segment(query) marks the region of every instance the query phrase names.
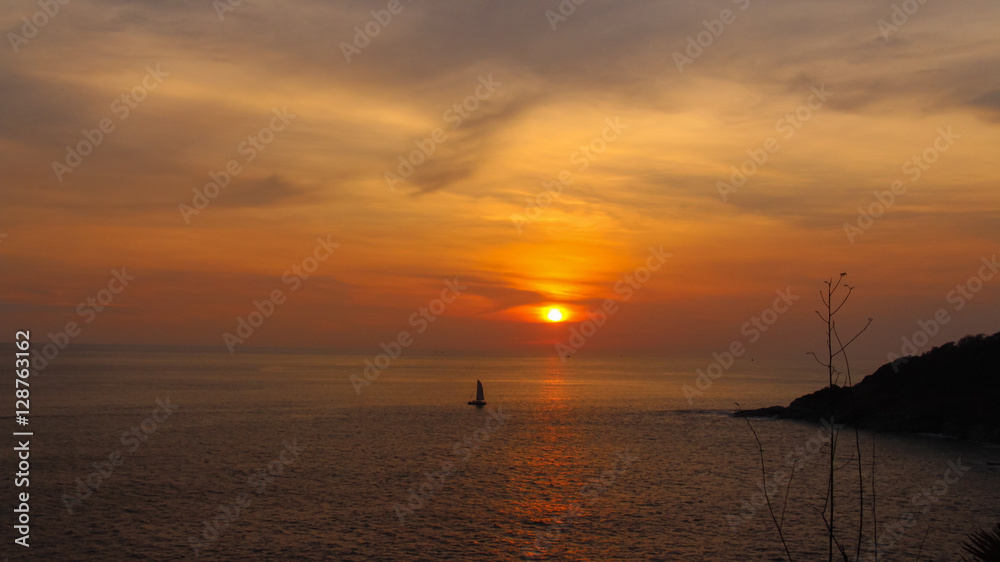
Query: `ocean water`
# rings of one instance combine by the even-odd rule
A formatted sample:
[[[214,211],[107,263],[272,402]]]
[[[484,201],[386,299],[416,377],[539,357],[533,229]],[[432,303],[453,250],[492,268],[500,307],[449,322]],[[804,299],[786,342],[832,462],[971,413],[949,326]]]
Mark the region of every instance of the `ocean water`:
[[[564,364],[555,357],[511,358],[403,356],[358,395],[348,379],[361,371],[365,357],[282,354],[230,354],[72,348],[32,379],[30,549],[13,545],[11,509],[6,510],[4,553],[11,560],[433,560],[782,560],[785,552],[759,489],[762,475],[758,448],[745,421],[729,416],[737,400],[745,408],[784,403],[822,384],[822,376],[806,364],[751,363],[732,367],[691,405],[681,393],[705,359],[575,358]],[[1000,520],[1000,448],[934,437],[860,434],[866,488],[862,559],[871,552],[872,445],[874,439],[874,493],[882,560],[957,560],[964,534]],[[827,538],[820,512],[824,504],[827,455],[822,426],[787,421],[753,420],[765,452],[767,478],[784,483],[772,498],[791,555],[797,560],[825,559]],[[858,541],[856,435],[844,430],[839,440],[835,530],[852,554]],[[468,406],[477,378],[485,383],[487,408]],[[4,447],[4,467],[15,467],[12,447]],[[7,484],[4,506],[13,500],[13,486]]]

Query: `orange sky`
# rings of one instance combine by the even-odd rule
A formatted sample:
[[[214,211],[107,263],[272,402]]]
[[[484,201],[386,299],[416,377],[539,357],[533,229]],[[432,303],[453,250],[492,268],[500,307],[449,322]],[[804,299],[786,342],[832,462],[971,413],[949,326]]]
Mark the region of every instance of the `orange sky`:
[[[755,345],[756,354],[797,356],[823,343],[814,314],[822,279],[846,270],[858,290],[843,322],[848,326],[876,317],[858,352],[876,363],[943,306],[953,317],[930,344],[997,329],[1000,277],[987,281],[961,311],[947,301],[949,292],[980,272],[981,260],[996,255],[1000,232],[997,149],[1000,138],[1000,5],[984,0],[951,5],[927,3],[886,36],[894,2],[618,2],[589,0],[562,21],[545,15],[559,3],[481,1],[404,2],[386,26],[368,21],[389,3],[245,2],[220,17],[209,2],[113,2],[74,0],[27,38],[24,21],[40,9],[34,2],[6,3],[0,14],[9,45],[0,57],[0,325],[6,334],[27,327],[43,334],[83,318],[76,307],[108,285],[113,268],[137,277],[73,342],[223,345],[222,336],[276,288],[288,296],[244,345],[316,346],[370,352],[412,326],[409,317],[441,294],[446,278],[469,286],[416,340],[415,349],[548,353],[584,315],[608,298],[624,301],[614,283],[644,264],[651,246],[672,254],[586,344],[594,352],[710,353],[741,337],[741,326],[770,305],[781,288],[803,296]],[[898,179],[906,190],[852,242],[843,229]],[[319,236],[341,245],[294,292],[282,273],[313,254]],[[195,215],[179,209],[232,160],[240,171]],[[735,192],[718,187],[752,154],[768,157]],[[726,8],[733,18],[699,53],[688,46],[701,37]],[[422,145],[411,175],[390,188],[385,176]],[[67,148],[100,136],[100,143],[67,173]],[[379,34],[345,60],[344,47],[366,23]],[[538,322],[542,308],[559,304],[573,315],[561,325]],[[691,59],[678,72],[676,52]]]

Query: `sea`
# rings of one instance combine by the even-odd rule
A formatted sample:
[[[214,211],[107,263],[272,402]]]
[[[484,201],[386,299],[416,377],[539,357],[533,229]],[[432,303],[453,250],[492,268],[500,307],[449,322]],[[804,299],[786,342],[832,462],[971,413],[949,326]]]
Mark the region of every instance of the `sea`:
[[[829,544],[826,506],[831,428],[820,424],[732,417],[734,409],[783,404],[820,387],[824,375],[805,362],[758,362],[733,365],[688,400],[683,385],[696,388],[697,369],[706,367],[705,358],[576,357],[492,357],[439,354],[400,356],[370,381],[363,374],[367,357],[300,353],[230,353],[183,349],[78,346],[66,350],[30,378],[30,423],[21,427],[4,411],[3,421],[11,431],[32,432],[30,437],[8,437],[3,455],[4,560],[826,560]],[[874,560],[877,535],[879,560],[960,560],[966,535],[1000,522],[1000,448],[930,435],[875,434],[837,428],[832,524],[837,544],[853,560]],[[29,487],[14,487],[19,458],[29,448]],[[469,406],[478,379],[484,384],[486,407]],[[25,531],[29,547],[14,543]],[[17,493],[30,493],[25,507]]]

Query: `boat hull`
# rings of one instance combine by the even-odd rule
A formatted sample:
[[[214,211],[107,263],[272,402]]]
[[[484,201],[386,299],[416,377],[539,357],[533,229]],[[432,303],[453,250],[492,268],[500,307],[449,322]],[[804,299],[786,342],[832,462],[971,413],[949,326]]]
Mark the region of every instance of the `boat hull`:
[[[474,405],[478,407],[486,406],[486,402],[483,400],[474,400],[468,402],[468,405]]]

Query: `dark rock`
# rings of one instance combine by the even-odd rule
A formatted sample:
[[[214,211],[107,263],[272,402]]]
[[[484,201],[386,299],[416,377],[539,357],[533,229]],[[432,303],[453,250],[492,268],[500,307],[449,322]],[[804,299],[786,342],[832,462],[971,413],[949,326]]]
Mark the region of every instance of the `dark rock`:
[[[836,423],[848,423],[872,430],[943,434],[971,440],[1000,443],[1000,333],[992,335],[968,336],[956,343],[951,341],[918,357],[906,357],[884,365],[852,387],[827,387],[795,400],[787,407],[776,406],[737,413],[749,417],[770,417],[814,421],[834,417]]]

